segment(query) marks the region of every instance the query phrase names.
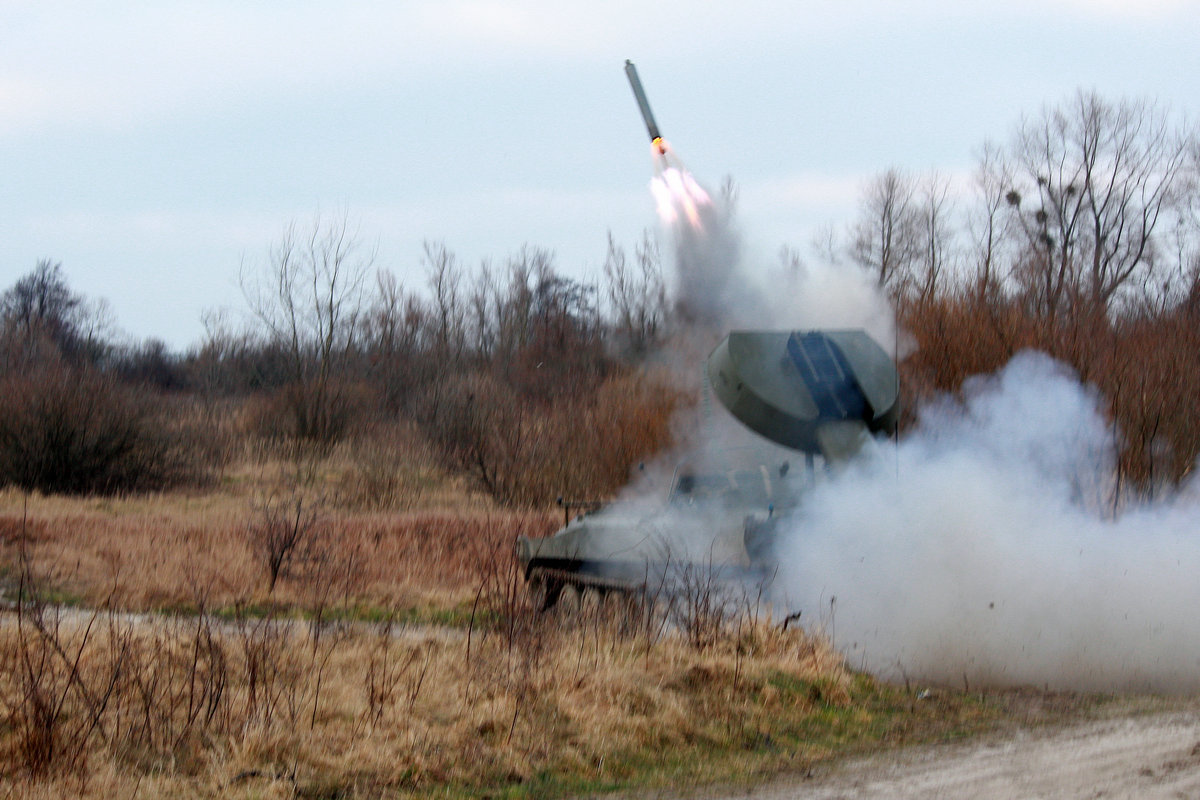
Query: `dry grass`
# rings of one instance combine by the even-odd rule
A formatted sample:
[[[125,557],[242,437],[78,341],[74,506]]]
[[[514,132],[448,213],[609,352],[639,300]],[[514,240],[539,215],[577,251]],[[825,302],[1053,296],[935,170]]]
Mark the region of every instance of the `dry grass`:
[[[206,616],[137,622],[115,615],[72,615],[35,626],[27,613],[20,628],[9,618],[0,629],[0,702],[9,723],[0,733],[0,789],[10,796],[134,796],[243,797],[381,796],[388,793],[423,794],[440,787],[467,794],[529,783],[551,773],[568,782],[624,782],[637,772],[639,759],[688,749],[739,749],[744,738],[774,727],[774,717],[796,718],[849,704],[852,678],[832,651],[800,632],[752,624],[701,655],[678,639],[647,643],[624,627],[622,611],[610,607],[537,618],[526,637],[514,639],[498,628],[466,638],[400,631],[385,623],[370,629],[311,626],[300,622],[257,620],[220,622]],[[34,678],[21,667],[23,655],[47,646],[52,651]],[[37,718],[36,694],[64,703],[52,723]],[[35,759],[29,749],[40,745],[48,730],[55,735],[51,754]],[[798,743],[792,756],[820,756]]]
[[[344,484],[353,460],[337,454],[320,460],[250,463],[230,472],[223,489],[202,493],[80,500],[0,492],[0,586],[16,608],[0,612],[0,797],[319,797],[563,795],[634,786],[695,784],[790,768],[872,743],[921,739],[978,727],[996,714],[971,697],[917,705],[911,695],[852,673],[820,637],[778,627],[755,602],[732,604],[732,613],[679,615],[697,603],[618,599],[539,613],[512,561],[515,535],[550,533],[560,512],[506,512],[446,481],[436,482],[400,512],[369,511],[320,492]],[[320,536],[269,594],[267,573],[247,534],[261,494],[303,473],[298,485],[312,494]],[[405,627],[415,618],[451,624]]]
[[[112,599],[122,608],[135,611],[197,607],[200,603],[211,608],[266,600],[267,571],[247,540],[246,528],[254,514],[249,501],[224,494],[188,496],[170,495],[122,499],[81,499],[35,496],[28,499],[27,549],[42,578],[62,597],[92,605]],[[345,604],[384,608],[456,607],[473,597],[479,552],[511,543],[520,534],[545,535],[558,521],[557,513],[507,511],[465,502],[461,509],[424,509],[395,514],[322,510],[327,549],[338,557],[324,577],[336,583]],[[25,512],[25,498],[17,492],[0,492],[0,541],[15,542]],[[282,580],[270,597],[274,603],[305,605],[308,580]]]

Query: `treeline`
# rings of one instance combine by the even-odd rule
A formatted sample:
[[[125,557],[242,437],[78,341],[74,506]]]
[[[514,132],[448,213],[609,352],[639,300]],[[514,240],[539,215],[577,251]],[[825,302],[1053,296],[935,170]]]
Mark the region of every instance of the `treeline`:
[[[145,347],[145,358],[111,344],[105,309],[69,289],[59,265],[43,262],[0,296],[0,483],[45,492],[86,493],[158,489],[199,478],[206,471],[199,441],[185,425],[180,425],[170,398],[150,396],[125,376],[125,365],[150,364],[155,355],[174,372],[174,360],[160,347]]]
[[[1193,405],[1200,387],[1200,145],[1195,129],[1148,101],[1108,101],[1094,93],[1081,92],[1068,101],[1022,119],[1007,145],[985,144],[968,191],[955,192],[951,180],[936,173],[920,176],[888,169],[864,190],[858,219],[840,243],[828,248],[836,256],[870,271],[892,298],[901,328],[913,338],[914,351],[901,365],[909,410],[935,392],[956,392],[968,376],[994,372],[1021,349],[1041,349],[1071,366],[1102,394],[1112,418],[1122,492],[1146,496],[1173,486],[1190,473],[1200,453],[1200,430]]]
[[[666,337],[671,317],[657,251],[648,241],[629,254],[610,241],[603,292],[560,274],[549,252],[528,247],[501,265],[468,270],[439,243],[425,247],[426,291],[407,291],[351,234],[346,218],[324,218],[307,228],[291,227],[263,261],[243,270],[242,285],[250,315],[235,320],[217,314],[206,320],[206,339],[186,354],[172,354],[162,343],[120,344],[101,308],[71,290],[60,265],[44,261],[0,296],[0,480],[42,492],[124,492],[203,482],[252,442],[321,454],[349,441],[373,448],[402,428],[401,448],[417,436],[450,471],[466,475],[504,505],[541,505],[563,496],[576,499],[608,496],[628,480],[630,465],[664,447],[670,436],[669,422],[684,395],[644,361]],[[380,454],[394,466],[404,455]]]
[[[467,268],[441,243],[425,246],[423,286],[407,287],[377,264],[345,218],[325,218],[290,227],[260,262],[243,265],[246,317],[211,316],[204,341],[185,354],[172,354],[162,343],[119,344],[101,308],[72,292],[59,265],[44,261],[0,296],[0,481],[42,491],[119,492],[205,481],[252,441],[326,452],[348,441],[366,453],[406,431],[393,463],[416,436],[444,468],[463,475],[505,505],[540,505],[562,496],[581,499],[608,496],[627,481],[629,467],[669,443],[673,412],[694,399],[654,366],[664,346],[685,323],[668,298],[657,244],[649,235],[631,251],[610,240],[602,281],[596,286],[563,275],[549,252],[530,246],[503,262]],[[984,144],[970,188],[936,173],[921,176],[888,169],[864,187],[858,219],[821,239],[820,258],[843,270],[865,270],[892,300],[900,327],[916,346],[901,364],[908,413],[934,393],[957,391],[967,376],[994,371],[1021,349],[1037,348],[1063,360],[1102,392],[1115,425],[1123,489],[1147,495],[1180,482],[1200,455],[1192,398],[1200,396],[1200,217],[1200,149],[1195,130],[1148,101],[1112,101],[1085,92],[1021,120],[1007,145]],[[785,248],[784,259],[799,265],[797,251]]]

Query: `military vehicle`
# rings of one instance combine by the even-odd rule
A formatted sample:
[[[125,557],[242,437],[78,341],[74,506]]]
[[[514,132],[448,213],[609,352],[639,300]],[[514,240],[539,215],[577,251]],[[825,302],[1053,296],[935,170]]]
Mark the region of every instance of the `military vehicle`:
[[[565,588],[623,592],[662,584],[671,569],[700,569],[721,579],[767,579],[773,570],[772,545],[778,523],[802,503],[805,491],[826,472],[851,459],[872,436],[894,433],[898,406],[898,377],[892,358],[862,330],[819,330],[815,331],[734,331],[718,344],[705,363],[706,388],[740,424],[756,434],[748,447],[700,452],[676,469],[665,501],[620,501],[570,520],[551,537],[518,539],[518,557],[530,585],[543,593],[544,606],[553,606]]]

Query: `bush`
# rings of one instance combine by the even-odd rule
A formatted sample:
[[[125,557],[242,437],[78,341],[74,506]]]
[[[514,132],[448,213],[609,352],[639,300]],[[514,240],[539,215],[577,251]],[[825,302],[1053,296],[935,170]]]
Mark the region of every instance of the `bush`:
[[[1200,370],[1195,359],[1181,356],[1200,350],[1197,320],[1184,308],[1162,312],[1114,314],[1076,306],[1055,320],[1047,320],[1018,300],[960,292],[946,292],[922,302],[900,305],[899,320],[916,345],[916,351],[900,365],[905,403],[910,420],[923,401],[943,393],[959,391],[967,377],[995,372],[1022,349],[1038,349],[1071,366],[1083,382],[1095,386],[1104,398],[1107,412],[1118,435],[1118,477],[1122,490],[1150,498],[1188,478],[1200,454],[1200,429],[1192,409],[1194,399],[1200,392]]]
[[[271,392],[251,397],[247,405],[245,428],[250,434],[277,442],[302,441],[309,442],[328,453],[338,442],[364,428],[364,421],[373,419],[378,400],[366,385],[338,380],[330,380],[325,394],[318,400],[310,397],[308,389],[294,382],[286,384]]]
[[[336,497],[338,504],[345,508],[372,510],[408,510],[420,504],[430,492],[445,484],[447,475],[438,467],[435,450],[412,422],[405,420],[381,422],[371,426],[354,439],[346,441],[341,449],[346,467],[337,482]]]
[[[70,366],[52,359],[34,367],[0,377],[0,482],[46,493],[105,494],[164,488],[194,477],[185,435],[171,428],[151,399],[89,366]]]
[[[671,445],[671,416],[688,398],[663,380],[632,371],[611,376],[591,390],[562,395],[554,403],[543,403],[521,394],[491,374],[477,373],[448,385],[431,419],[429,434],[442,451],[450,467],[471,474],[488,494],[502,504],[517,507],[544,507],[560,496],[576,499],[599,499],[609,497],[627,483],[633,465]]]

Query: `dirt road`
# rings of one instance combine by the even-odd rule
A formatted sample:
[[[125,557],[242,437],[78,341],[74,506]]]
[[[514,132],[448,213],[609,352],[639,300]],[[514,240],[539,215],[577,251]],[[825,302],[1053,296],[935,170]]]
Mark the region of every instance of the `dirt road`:
[[[832,800],[870,798],[969,798],[973,800],[1007,800],[1011,798],[1050,798],[1064,800],[1079,798],[1200,798],[1200,712],[1186,712],[1094,722],[1064,729],[1027,731],[960,745],[942,745],[879,754],[816,772],[811,779],[752,791],[748,796],[758,800]]]

